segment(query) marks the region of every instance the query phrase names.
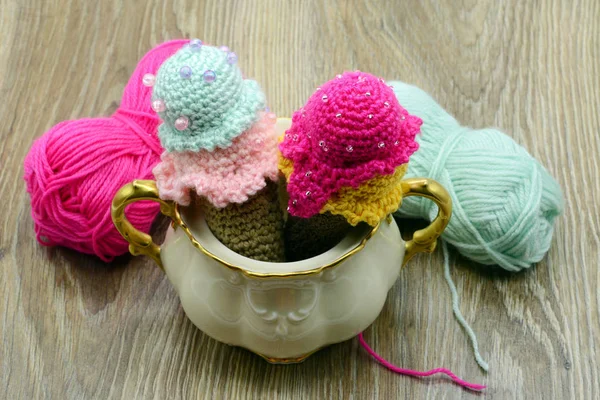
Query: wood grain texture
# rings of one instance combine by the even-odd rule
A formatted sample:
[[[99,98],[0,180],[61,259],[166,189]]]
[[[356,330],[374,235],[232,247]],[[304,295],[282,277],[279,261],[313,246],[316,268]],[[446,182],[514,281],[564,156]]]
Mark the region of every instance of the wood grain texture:
[[[0,218],[0,399],[326,398],[557,399],[595,399],[600,397],[600,211],[600,106],[600,4],[597,0],[475,1],[296,0],[292,1],[148,1],[0,0],[0,191],[3,208]],[[414,259],[393,288],[381,316],[365,335],[374,348],[394,363],[411,368],[449,367],[462,377],[490,386],[483,395],[472,394],[437,378],[419,380],[394,375],[371,361],[354,340],[324,349],[298,366],[273,366],[247,351],[222,345],[204,335],[187,320],[167,279],[148,259],[123,257],[108,266],[92,258],[63,249],[44,249],[35,242],[28,196],[22,178],[22,161],[33,140],[59,121],[71,118],[106,115],[116,108],[124,85],[139,58],[156,43],[178,37],[199,37],[210,43],[227,44],[237,51],[246,74],[262,83],[272,109],[283,116],[300,107],[316,86],[343,70],[357,69],[416,84],[430,93],[463,123],[476,127],[500,126],[526,148],[558,178],[566,195],[566,212],[559,220],[549,257],[527,272],[511,274],[490,270],[454,256],[452,271],[462,298],[462,310],[479,336],[481,351],[492,367],[486,376],[476,366],[465,334],[452,317],[449,292],[443,279],[441,251]]]

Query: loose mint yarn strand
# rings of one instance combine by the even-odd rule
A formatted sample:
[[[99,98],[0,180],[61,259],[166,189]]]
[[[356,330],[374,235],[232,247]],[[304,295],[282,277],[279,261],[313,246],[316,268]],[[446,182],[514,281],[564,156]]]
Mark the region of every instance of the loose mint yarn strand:
[[[489,370],[489,365],[482,357],[480,353],[476,336],[473,330],[463,316],[460,310],[460,302],[458,293],[450,273],[450,258],[446,243],[442,241],[442,245],[444,256],[444,276],[452,295],[452,306],[455,317],[466,332],[471,341],[471,343],[475,359],[479,366],[486,372]]]
[[[411,156],[406,177],[426,177],[436,180],[448,190],[453,202],[453,216],[441,237],[443,241],[445,277],[452,293],[454,315],[467,333],[471,340],[476,360],[483,370],[488,370],[488,365],[480,356],[475,335],[460,312],[458,294],[450,275],[447,243],[453,246],[465,257],[484,265],[497,265],[508,271],[517,272],[527,268],[542,260],[551,245],[555,219],[563,212],[563,195],[558,184],[541,164],[511,138],[498,130],[489,128],[477,130],[462,126],[423,90],[396,80],[390,83],[399,101],[406,110],[422,119],[421,133],[416,139],[421,147]],[[433,221],[438,210],[431,201],[415,197],[404,198],[401,208],[394,215],[422,218]]]

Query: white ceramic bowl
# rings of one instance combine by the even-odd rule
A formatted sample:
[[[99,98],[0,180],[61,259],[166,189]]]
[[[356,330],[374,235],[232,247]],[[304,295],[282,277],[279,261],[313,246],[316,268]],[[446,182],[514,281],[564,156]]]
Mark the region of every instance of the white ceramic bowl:
[[[406,244],[402,239],[395,221],[390,217],[374,228],[358,225],[334,248],[316,257],[292,263],[271,263],[253,260],[237,254],[222,244],[210,231],[198,207],[181,207],[159,198],[155,181],[135,181],[123,187],[113,199],[112,216],[116,227],[130,244],[130,252],[135,255],[145,254],[153,258],[166,273],[180,297],[183,308],[190,319],[198,328],[215,339],[228,344],[245,347],[272,362],[284,363],[300,361],[324,346],[351,338],[369,326],[379,315],[389,290],[394,283],[402,266],[417,252],[434,250],[437,238],[446,226],[451,213],[450,197],[440,185],[428,179],[410,179],[402,182],[405,196],[417,195],[429,198],[436,202],[440,211],[437,218],[425,229],[415,232],[413,239]],[[136,230],[127,220],[124,214],[126,205],[139,200],[153,200],[161,202],[161,212],[170,217],[173,222],[161,247],[153,243],[150,236]],[[284,131],[290,120],[279,121],[279,129]]]
[[[296,361],[327,345],[351,338],[369,326],[380,313],[389,290],[394,283],[402,265],[405,247],[395,222],[383,222],[372,236],[370,227],[358,227],[330,251],[313,258],[293,263],[271,263],[253,260],[233,252],[217,240],[198,210],[182,210],[182,217],[197,242],[217,258],[210,257],[197,249],[183,230],[170,228],[161,250],[161,259],[167,276],[179,294],[183,308],[192,322],[205,333],[219,341],[249,349],[274,362]],[[360,250],[337,265],[333,264],[354,250]],[[225,266],[215,258],[227,261],[230,265],[243,266],[243,269]]]

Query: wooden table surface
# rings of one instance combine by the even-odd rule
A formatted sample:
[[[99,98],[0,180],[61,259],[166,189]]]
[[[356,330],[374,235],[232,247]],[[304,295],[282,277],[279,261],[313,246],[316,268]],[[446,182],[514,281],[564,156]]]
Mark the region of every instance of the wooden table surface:
[[[366,0],[226,1],[50,1],[0,0],[0,189],[3,211],[0,217],[0,399],[331,398],[390,398],[600,399],[600,272],[600,168],[600,4],[597,0],[561,1],[370,1]],[[414,259],[391,290],[384,311],[365,335],[372,346],[393,363],[421,370],[445,365],[465,379],[489,385],[483,395],[465,391],[441,377],[417,379],[394,375],[370,359],[354,340],[325,348],[300,365],[274,366],[245,350],[220,344],[196,329],[185,316],[173,287],[149,259],[124,256],[110,265],[69,250],[42,248],[35,240],[29,200],[23,180],[23,159],[33,140],[62,119],[109,115],[118,105],[123,87],[139,58],[158,42],[179,37],[194,37],[235,48],[246,74],[261,82],[273,111],[286,116],[303,104],[315,87],[341,71],[357,69],[415,84],[426,90],[463,123],[476,127],[499,126],[537,157],[559,181],[566,195],[566,211],[557,224],[553,245],[546,259],[530,270],[516,274],[494,272],[454,256],[451,269],[462,299],[462,310],[479,337],[482,355],[490,362],[490,373],[484,374],[474,362],[467,337],[452,316],[450,294],[443,277],[441,250]]]

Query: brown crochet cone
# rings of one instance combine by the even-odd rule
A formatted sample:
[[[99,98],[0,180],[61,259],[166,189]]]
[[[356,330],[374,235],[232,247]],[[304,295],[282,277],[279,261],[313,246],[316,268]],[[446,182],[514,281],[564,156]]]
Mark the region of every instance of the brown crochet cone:
[[[284,229],[286,260],[290,262],[301,260],[313,257],[323,253],[329,250],[339,243],[348,233],[352,227],[343,216],[324,213],[308,218],[302,218],[289,216]]]
[[[243,204],[231,204],[224,208],[217,208],[205,199],[200,199],[207,224],[217,239],[230,249],[239,254],[259,261],[278,262],[285,261],[283,234],[283,216],[278,197],[278,184],[269,181],[266,187]]]

